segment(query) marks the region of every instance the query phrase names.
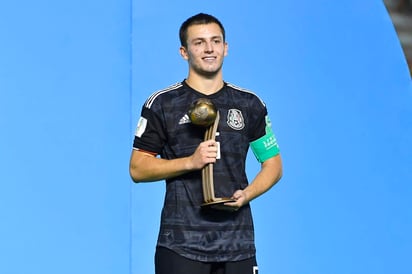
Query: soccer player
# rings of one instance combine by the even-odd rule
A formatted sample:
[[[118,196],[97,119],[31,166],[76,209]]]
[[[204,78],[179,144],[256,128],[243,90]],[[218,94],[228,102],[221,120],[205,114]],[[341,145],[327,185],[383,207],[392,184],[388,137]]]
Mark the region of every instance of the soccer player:
[[[272,130],[266,107],[262,100],[252,92],[238,87],[223,80],[222,69],[224,59],[228,51],[224,27],[218,19],[211,15],[200,13],[189,18],[181,25],[179,34],[181,44],[180,53],[189,66],[187,78],[181,82],[154,93],[144,103],[136,131],[130,163],[130,175],[135,182],[166,181],[166,194],[161,216],[161,222],[155,257],[156,274],[257,274],[258,269],[255,255],[254,230],[249,202],[270,189],[282,177],[282,167],[278,144]],[[190,105],[199,98],[206,98],[211,100],[221,114],[215,139],[204,141],[205,128],[196,126],[191,122],[187,113]],[[234,201],[225,203],[226,207],[233,210],[222,210],[202,207],[203,199],[201,169],[212,162],[214,168],[214,184],[216,197],[231,197]],[[261,165],[261,169],[249,183],[244,169],[249,146]]]

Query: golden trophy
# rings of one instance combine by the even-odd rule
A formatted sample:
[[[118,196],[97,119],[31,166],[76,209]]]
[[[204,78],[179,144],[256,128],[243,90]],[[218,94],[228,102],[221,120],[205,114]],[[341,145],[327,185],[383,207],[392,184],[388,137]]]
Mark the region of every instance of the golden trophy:
[[[199,126],[206,127],[206,131],[205,133],[204,140],[215,140],[217,130],[219,122],[220,117],[219,112],[214,105],[211,100],[204,98],[200,98],[192,104],[189,110],[188,114],[190,119],[193,124]],[[203,167],[202,172],[202,183],[204,202],[201,206],[204,207],[210,207],[216,209],[226,210],[233,211],[233,207],[227,206],[223,204],[229,202],[234,202],[235,200],[228,198],[219,198],[215,197],[214,184],[213,167],[214,163],[209,163]]]

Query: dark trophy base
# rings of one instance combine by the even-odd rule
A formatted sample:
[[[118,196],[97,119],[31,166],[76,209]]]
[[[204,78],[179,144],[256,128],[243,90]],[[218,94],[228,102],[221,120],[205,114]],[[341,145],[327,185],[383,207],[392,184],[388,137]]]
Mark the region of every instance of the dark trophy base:
[[[210,202],[206,202],[201,205],[202,208],[208,208],[221,210],[232,211],[236,211],[236,208],[229,206],[223,204],[230,202],[235,202],[235,200],[230,198],[215,198],[215,200]]]

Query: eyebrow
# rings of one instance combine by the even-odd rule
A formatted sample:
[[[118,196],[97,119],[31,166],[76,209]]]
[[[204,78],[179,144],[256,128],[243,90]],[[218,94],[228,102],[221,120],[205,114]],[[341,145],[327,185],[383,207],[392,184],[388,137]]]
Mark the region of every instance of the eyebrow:
[[[201,40],[206,40],[210,39],[211,40],[218,39],[223,40],[223,37],[221,36],[213,36],[209,38],[199,37],[192,39],[192,41]]]

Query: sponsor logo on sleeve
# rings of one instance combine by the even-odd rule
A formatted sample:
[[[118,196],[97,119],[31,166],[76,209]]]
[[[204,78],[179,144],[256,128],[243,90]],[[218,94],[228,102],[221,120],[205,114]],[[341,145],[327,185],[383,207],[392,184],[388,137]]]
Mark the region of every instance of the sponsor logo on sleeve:
[[[145,131],[146,129],[147,123],[147,119],[143,117],[140,117],[139,122],[138,120],[137,128],[135,134],[138,138],[142,138],[141,137]]]

